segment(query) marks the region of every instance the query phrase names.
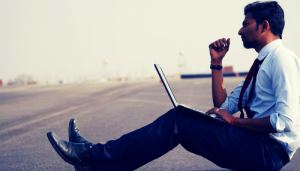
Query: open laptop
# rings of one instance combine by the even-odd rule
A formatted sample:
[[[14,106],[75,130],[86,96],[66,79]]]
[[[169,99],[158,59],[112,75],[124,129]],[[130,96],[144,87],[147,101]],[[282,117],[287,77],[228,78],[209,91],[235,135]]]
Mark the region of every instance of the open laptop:
[[[178,110],[184,112],[182,113],[187,113],[194,114],[200,117],[206,118],[207,119],[211,119],[219,123],[226,124],[227,122],[222,119],[215,114],[211,114],[209,115],[204,112],[194,108],[188,106],[183,104],[178,104],[178,103],[169,85],[160,65],[156,64],[154,64],[154,65],[167,92],[174,106],[174,108]]]

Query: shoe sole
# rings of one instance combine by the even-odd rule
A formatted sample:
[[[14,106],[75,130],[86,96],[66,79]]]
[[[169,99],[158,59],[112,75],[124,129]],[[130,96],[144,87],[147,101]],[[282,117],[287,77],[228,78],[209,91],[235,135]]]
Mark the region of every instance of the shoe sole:
[[[48,139],[50,143],[61,158],[66,162],[76,167],[77,167],[83,171],[88,171],[86,170],[80,166],[76,164],[71,162],[67,159],[63,156],[65,155],[62,155],[60,151],[58,149],[56,145],[52,139],[51,134],[50,136],[50,132],[48,132],[47,135]]]

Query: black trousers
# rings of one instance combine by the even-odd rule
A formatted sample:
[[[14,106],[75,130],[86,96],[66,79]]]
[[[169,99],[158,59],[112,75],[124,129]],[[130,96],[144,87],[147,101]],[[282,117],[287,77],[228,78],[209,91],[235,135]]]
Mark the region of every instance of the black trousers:
[[[241,129],[225,124],[220,124],[208,119],[203,118],[188,114],[182,113],[172,109],[160,117],[150,124],[146,126],[124,135],[118,139],[109,141],[105,144],[97,144],[92,147],[93,159],[97,170],[133,170],[165,154],[180,144],[188,151],[201,156],[211,161],[221,167],[236,170],[280,170],[283,166],[282,162],[277,153],[269,141],[266,135]]]

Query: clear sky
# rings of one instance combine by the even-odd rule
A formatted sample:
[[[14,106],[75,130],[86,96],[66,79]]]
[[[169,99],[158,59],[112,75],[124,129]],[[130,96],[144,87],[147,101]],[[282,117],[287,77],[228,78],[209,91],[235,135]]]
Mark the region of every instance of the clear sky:
[[[157,75],[153,65],[155,63],[161,64],[166,75],[179,73],[181,71],[178,67],[179,62],[185,64],[185,73],[210,73],[210,59],[208,45],[219,38],[231,38],[231,47],[224,60],[223,65],[227,66],[232,65],[235,71],[248,71],[257,54],[254,50],[244,50],[241,39],[237,34],[244,18],[243,10],[245,6],[254,1],[244,0],[176,0],[169,1],[155,0],[91,0],[87,1],[71,0],[0,0],[0,78],[6,83],[9,79],[13,79],[22,74],[32,75],[35,79],[43,81],[47,80],[51,82],[60,79],[70,82],[79,77],[98,78],[102,76],[128,76],[135,77]],[[283,35],[283,44],[300,57],[300,25],[299,21],[300,15],[300,0],[278,0],[284,10],[286,23]],[[104,67],[104,60],[108,59],[108,64]],[[178,53],[182,51],[183,57]]]

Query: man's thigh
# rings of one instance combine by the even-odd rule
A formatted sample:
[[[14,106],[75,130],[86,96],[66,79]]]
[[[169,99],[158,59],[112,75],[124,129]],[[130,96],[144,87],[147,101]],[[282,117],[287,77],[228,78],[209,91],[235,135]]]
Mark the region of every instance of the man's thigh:
[[[179,140],[180,144],[187,150],[193,153],[200,155],[221,167],[237,170],[268,170],[269,156],[268,151],[272,150],[265,144],[266,139],[265,135],[230,126],[229,124],[220,124],[209,119],[198,117],[194,115],[176,112],[176,122],[178,130]]]

